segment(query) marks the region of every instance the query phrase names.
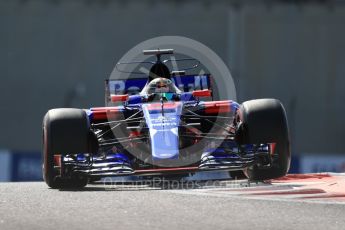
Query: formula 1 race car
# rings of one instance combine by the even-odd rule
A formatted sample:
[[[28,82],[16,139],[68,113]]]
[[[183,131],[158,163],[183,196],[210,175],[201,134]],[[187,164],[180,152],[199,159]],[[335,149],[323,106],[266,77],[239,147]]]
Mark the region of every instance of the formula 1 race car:
[[[69,187],[80,188],[86,186],[88,182],[107,177],[133,175],[154,177],[185,176],[200,171],[242,171],[251,180],[264,180],[284,176],[288,171],[290,163],[290,146],[287,119],[283,105],[277,99],[260,99],[247,101],[240,104],[231,100],[213,101],[212,78],[211,74],[195,75],[187,75],[185,70],[171,71],[167,65],[167,60],[161,60],[161,55],[169,55],[173,53],[173,49],[144,50],[144,54],[157,56],[145,78],[107,79],[105,94],[107,106],[87,109],[63,108],[48,110],[43,121],[43,178],[50,188],[64,188]]]

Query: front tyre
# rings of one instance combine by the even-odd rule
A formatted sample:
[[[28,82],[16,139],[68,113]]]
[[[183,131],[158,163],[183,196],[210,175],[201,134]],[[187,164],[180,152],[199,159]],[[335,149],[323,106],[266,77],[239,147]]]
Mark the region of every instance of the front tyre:
[[[242,144],[270,144],[271,154],[272,160],[270,168],[263,168],[256,165],[250,166],[244,171],[247,177],[251,180],[266,180],[281,177],[286,175],[290,166],[291,157],[289,136],[288,125],[285,110],[282,104],[277,99],[258,99],[244,102],[241,106],[238,112],[238,116],[240,123],[237,139]]]
[[[69,154],[86,153],[90,152],[90,131],[88,118],[86,112],[80,109],[62,108],[64,109],[53,109],[48,111],[43,120],[43,160],[42,171],[44,180],[48,186],[55,189],[62,188],[80,188],[86,186],[88,178],[75,176],[67,178],[63,178],[61,175],[61,157],[65,154]]]

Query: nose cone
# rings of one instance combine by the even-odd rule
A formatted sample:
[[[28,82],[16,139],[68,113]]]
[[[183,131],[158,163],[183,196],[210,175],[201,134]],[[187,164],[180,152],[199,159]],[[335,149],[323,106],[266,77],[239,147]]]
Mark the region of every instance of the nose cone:
[[[142,106],[147,125],[149,129],[151,145],[152,153],[153,160],[161,160],[178,159],[179,155],[179,146],[178,127],[180,123],[180,119],[182,108],[182,102],[168,102],[163,104],[159,103],[145,104]]]

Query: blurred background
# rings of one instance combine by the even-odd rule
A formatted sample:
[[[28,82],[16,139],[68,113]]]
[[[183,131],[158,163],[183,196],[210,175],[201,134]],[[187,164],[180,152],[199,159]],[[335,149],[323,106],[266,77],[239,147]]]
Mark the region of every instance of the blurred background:
[[[130,0],[0,0],[0,117],[1,123],[0,146],[0,181],[12,181],[41,180],[41,127],[42,119],[47,110],[57,107],[81,107],[102,106],[104,102],[104,79],[108,78],[116,63],[127,51],[140,42],[157,36],[168,35],[184,36],[201,42],[216,52],[229,67],[236,84],[238,101],[242,102],[249,99],[271,97],[281,100],[285,106],[288,115],[292,144],[293,160],[290,172],[297,173],[330,171],[337,172],[345,172],[345,1],[339,0]]]

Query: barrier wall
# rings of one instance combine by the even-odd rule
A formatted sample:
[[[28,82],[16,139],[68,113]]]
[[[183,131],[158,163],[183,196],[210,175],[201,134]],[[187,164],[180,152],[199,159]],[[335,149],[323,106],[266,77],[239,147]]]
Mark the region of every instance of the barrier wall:
[[[41,163],[42,165],[41,157],[41,153],[37,152],[14,152],[16,151],[11,152],[7,150],[0,150],[0,181],[4,182],[5,181],[38,181],[42,180]]]

